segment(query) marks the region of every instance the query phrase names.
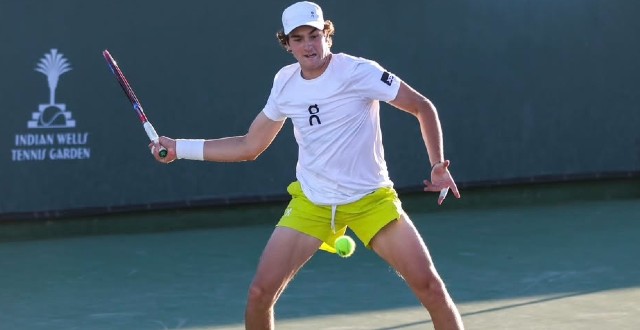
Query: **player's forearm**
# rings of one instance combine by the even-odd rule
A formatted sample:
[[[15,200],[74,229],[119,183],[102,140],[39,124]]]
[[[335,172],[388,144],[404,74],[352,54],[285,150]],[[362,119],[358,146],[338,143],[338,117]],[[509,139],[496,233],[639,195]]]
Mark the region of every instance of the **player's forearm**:
[[[441,126],[435,106],[427,99],[425,99],[424,103],[420,108],[416,116],[420,123],[421,132],[428,154],[431,165],[444,161],[443,138]]]
[[[252,146],[245,136],[236,136],[232,137],[229,137],[217,139],[206,140],[204,146],[204,161],[221,162],[238,162],[255,160],[262,152],[262,150],[256,146]]]
[[[238,162],[254,160],[270,145],[284,124],[284,120],[278,121],[270,120],[266,115],[261,112],[253,121],[248,131],[245,135],[206,140],[199,139],[193,140],[172,140],[164,138],[162,140],[167,148],[175,148],[175,158],[180,159],[203,160],[215,162]]]

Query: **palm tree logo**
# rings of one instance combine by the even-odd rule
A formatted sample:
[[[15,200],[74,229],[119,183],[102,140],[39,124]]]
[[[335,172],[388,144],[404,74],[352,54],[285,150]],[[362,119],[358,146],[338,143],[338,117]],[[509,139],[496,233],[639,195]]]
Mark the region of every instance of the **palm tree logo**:
[[[51,49],[49,53],[42,58],[35,69],[35,71],[42,73],[47,76],[49,91],[49,103],[45,104],[40,104],[37,112],[32,113],[32,119],[28,123],[28,128],[40,128],[65,127],[63,128],[75,127],[75,120],[73,120],[71,112],[66,111],[66,104],[56,103],[55,98],[55,94],[58,84],[60,76],[65,73],[71,70],[70,64],[57,49]]]

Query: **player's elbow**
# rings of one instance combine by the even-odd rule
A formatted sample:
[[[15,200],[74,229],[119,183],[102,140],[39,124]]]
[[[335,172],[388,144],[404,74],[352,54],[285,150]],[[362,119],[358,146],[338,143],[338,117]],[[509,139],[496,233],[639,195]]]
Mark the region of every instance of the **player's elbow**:
[[[242,149],[241,158],[242,161],[255,161],[262,153],[265,149],[265,147],[258,143],[253,143],[245,138],[244,145]]]
[[[244,160],[247,161],[254,161],[258,159],[261,154],[261,152],[249,152],[251,153],[247,153]]]
[[[427,114],[431,114],[435,112],[435,107],[431,101],[427,98],[423,97],[421,98],[415,102],[414,109],[414,114],[418,115],[422,113],[422,114],[427,113]]]
[[[414,116],[419,118],[432,113],[435,111],[435,107],[429,99],[417,93],[409,94],[407,95],[406,93],[398,96],[394,101],[390,101],[392,105]]]
[[[241,162],[248,161],[254,161],[260,156],[261,152],[258,151],[253,149],[246,149],[237,155],[237,157],[235,161]]]
[[[437,119],[437,112],[435,107],[430,100],[426,98],[422,98],[413,104],[413,105],[408,112],[412,113],[412,114],[418,118],[425,118],[431,120]]]

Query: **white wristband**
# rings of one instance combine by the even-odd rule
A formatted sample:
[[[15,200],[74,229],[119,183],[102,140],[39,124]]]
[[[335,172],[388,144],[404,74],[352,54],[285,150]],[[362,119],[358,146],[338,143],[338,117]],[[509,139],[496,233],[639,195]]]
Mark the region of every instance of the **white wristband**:
[[[200,160],[200,161],[204,160],[204,139],[176,139],[176,157],[179,159]]]

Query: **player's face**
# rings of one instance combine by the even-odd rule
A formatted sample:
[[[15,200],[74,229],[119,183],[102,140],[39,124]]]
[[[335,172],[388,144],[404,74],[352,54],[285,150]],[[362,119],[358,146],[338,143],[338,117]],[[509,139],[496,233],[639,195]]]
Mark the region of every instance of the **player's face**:
[[[305,79],[312,79],[318,77],[324,72],[329,61],[330,50],[324,32],[311,26],[300,26],[292,31],[289,35],[289,49],[300,65]]]

